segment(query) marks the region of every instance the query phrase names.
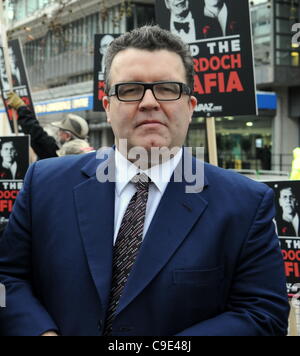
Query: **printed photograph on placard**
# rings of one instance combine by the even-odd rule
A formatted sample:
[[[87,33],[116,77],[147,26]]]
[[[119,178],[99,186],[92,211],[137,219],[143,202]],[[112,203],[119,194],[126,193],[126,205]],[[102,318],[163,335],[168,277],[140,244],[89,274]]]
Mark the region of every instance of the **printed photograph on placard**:
[[[300,291],[299,287],[300,283],[300,181],[280,181],[278,182],[265,182],[274,190],[275,196],[276,213],[275,222],[277,231],[280,241],[284,262],[285,272],[287,279],[287,288],[290,298]]]
[[[4,136],[0,138],[0,229],[2,232],[2,229],[8,221],[11,211],[12,213],[13,206],[18,195],[23,186],[23,182],[27,171],[29,167],[29,158],[30,136]]]
[[[158,24],[164,24],[164,28],[179,36],[188,43],[192,43],[198,40],[210,38],[215,38],[233,35],[239,33],[240,17],[238,12],[239,6],[235,0],[156,0],[156,16]]]

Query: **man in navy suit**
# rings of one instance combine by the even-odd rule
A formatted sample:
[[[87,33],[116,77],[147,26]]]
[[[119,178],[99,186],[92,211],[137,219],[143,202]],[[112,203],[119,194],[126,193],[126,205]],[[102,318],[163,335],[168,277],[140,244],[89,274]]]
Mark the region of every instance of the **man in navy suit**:
[[[116,146],[108,152],[40,161],[31,166],[0,245],[0,282],[5,286],[7,307],[0,309],[0,335],[104,335],[110,311],[112,288],[116,285],[112,277],[115,262],[112,248],[118,244],[120,225],[137,191],[131,179],[141,172],[151,178],[141,245],[114,313],[110,334],[115,336],[152,335],[158,336],[173,335],[286,335],[289,310],[282,257],[273,221],[274,214],[272,189],[236,174],[198,161],[182,148],[197,100],[192,96],[193,80],[193,63],[188,47],[169,32],[156,27],[148,26],[123,35],[111,44],[106,57],[107,96],[102,101],[114,133]],[[131,152],[136,150],[150,154],[152,149],[163,148],[165,152],[172,152],[172,156],[155,165],[152,156],[140,160]],[[185,163],[197,173],[197,165],[203,169],[197,187],[185,173]],[[137,223],[133,219],[125,222],[129,228]]]

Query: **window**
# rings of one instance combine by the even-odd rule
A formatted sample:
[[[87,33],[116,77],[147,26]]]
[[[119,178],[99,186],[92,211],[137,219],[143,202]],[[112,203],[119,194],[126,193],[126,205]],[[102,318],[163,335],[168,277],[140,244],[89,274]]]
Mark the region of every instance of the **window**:
[[[300,46],[293,46],[291,40],[292,34],[291,29],[293,24],[300,22],[300,0],[289,0],[291,1],[283,0],[275,0],[275,50],[276,66],[288,66],[299,67],[300,65],[299,61],[300,51]]]

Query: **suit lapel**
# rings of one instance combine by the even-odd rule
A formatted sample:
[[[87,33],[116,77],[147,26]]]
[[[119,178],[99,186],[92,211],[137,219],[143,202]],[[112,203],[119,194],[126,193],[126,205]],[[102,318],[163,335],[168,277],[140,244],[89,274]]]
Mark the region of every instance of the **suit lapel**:
[[[74,188],[74,197],[80,230],[88,264],[104,310],[105,312],[108,306],[111,287],[113,239],[114,231],[114,219],[115,185],[111,180],[114,176],[114,150],[112,149],[105,157],[103,153],[97,155],[102,161],[92,160],[81,170],[87,179],[82,183]],[[130,275],[121,298],[117,311],[119,313],[149,284],[167,263],[188,235],[190,231],[207,207],[207,202],[198,194],[186,194],[187,181],[176,182],[176,170],[173,176],[173,180],[168,185],[146,235],[136,262]],[[103,174],[108,166],[113,168],[109,173],[111,182],[99,183],[103,177]],[[202,190],[206,183],[202,181]]]
[[[81,170],[88,178],[81,184],[74,188],[74,196],[76,208],[82,240],[91,274],[101,300],[102,305],[105,311],[108,303],[111,285],[112,265],[112,252],[114,229],[114,204],[115,184],[110,182],[100,183],[95,174],[100,171],[104,171],[109,160],[103,161],[101,165],[98,160],[94,160]],[[114,162],[114,158],[112,158],[111,162]]]
[[[137,259],[126,285],[117,310],[117,314],[121,312],[153,279],[167,263],[188,235],[190,231],[207,207],[207,202],[202,198],[200,194],[187,194],[186,191],[187,182],[176,183],[174,181],[169,184],[152,221],[143,243]],[[202,190],[206,184],[202,181]]]

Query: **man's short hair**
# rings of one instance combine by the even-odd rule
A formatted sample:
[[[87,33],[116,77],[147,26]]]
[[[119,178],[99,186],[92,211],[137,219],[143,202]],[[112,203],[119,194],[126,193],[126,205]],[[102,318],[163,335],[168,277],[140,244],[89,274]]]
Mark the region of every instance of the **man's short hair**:
[[[166,50],[176,53],[181,57],[186,71],[186,83],[193,91],[194,87],[194,65],[189,46],[183,42],[179,36],[175,35],[168,31],[163,29],[156,25],[157,26],[145,26],[138,28],[119,37],[112,42],[106,54],[105,63],[105,72],[106,92],[108,93],[110,89],[110,71],[113,60],[118,53],[129,48],[131,48],[151,51]]]

